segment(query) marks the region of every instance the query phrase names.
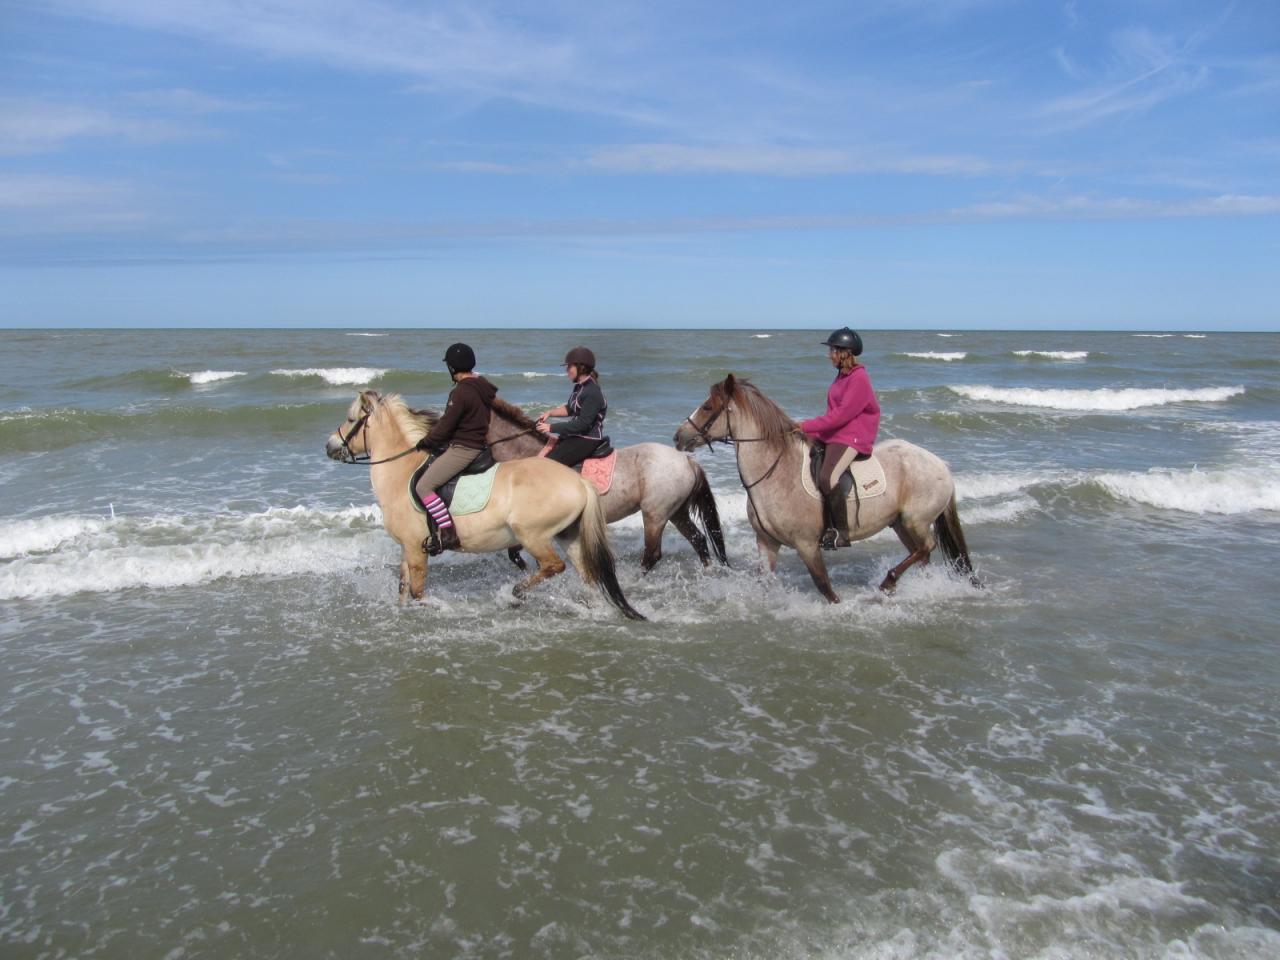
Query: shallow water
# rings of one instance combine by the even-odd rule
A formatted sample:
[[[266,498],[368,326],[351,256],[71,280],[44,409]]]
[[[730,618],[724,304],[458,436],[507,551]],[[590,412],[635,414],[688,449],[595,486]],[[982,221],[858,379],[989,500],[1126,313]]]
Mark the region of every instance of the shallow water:
[[[438,359],[457,333],[352,331],[38,332],[2,332],[0,593],[0,944],[7,956],[1018,957],[1268,957],[1280,953],[1280,796],[1273,548],[1280,518],[1280,336],[869,332],[867,362],[886,412],[882,433],[926,446],[952,463],[966,532],[985,590],[933,568],[909,573],[891,599],[872,589],[903,550],[883,534],[830,559],[842,606],[821,602],[794,553],[783,551],[777,578],[760,579],[731,451],[699,452],[716,491],[734,567],[704,570],[673,530],[661,566],[642,578],[638,520],[612,527],[626,595],[652,622],[631,624],[568,575],[513,606],[514,571],[502,557],[451,556],[432,566],[428,600],[402,609],[395,604],[397,550],[382,529],[363,470],[326,461],[322,444],[362,384],[440,407],[448,386]],[[815,333],[646,332],[583,333],[600,358],[615,443],[666,439],[726,371],[748,376],[796,416],[820,412],[829,374]],[[554,362],[572,344],[563,332],[466,332],[503,396],[534,411],[562,402],[568,389]]]

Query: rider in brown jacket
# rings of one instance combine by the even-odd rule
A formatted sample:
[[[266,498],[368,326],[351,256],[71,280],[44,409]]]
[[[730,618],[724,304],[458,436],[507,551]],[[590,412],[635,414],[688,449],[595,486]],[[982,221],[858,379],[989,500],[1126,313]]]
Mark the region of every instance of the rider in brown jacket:
[[[474,372],[476,361],[474,350],[464,343],[455,343],[448,348],[444,360],[455,383],[444,412],[440,419],[418,446],[438,452],[431,464],[418,480],[415,491],[435,525],[427,540],[428,553],[434,556],[446,549],[459,549],[460,544],[449,509],[436,491],[470,464],[484,448],[492,403],[498,388]]]

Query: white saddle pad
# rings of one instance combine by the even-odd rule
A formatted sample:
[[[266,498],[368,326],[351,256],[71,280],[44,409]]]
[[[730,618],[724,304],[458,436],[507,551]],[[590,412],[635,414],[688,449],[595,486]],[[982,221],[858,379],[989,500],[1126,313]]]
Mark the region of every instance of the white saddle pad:
[[[852,462],[854,485],[848,501],[864,500],[884,494],[887,488],[887,484],[884,470],[877,456],[873,453],[869,459]],[[822,496],[812,479],[807,455],[801,460],[801,481],[803,488],[812,498],[821,500]]]

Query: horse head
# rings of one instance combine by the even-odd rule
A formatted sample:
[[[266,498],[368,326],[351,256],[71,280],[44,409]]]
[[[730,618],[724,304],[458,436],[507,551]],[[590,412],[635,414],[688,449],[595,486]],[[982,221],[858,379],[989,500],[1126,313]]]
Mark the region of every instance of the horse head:
[[[724,381],[713,384],[706,400],[688,416],[673,437],[674,444],[680,451],[690,451],[701,445],[708,445],[715,441],[729,439],[731,428],[728,417],[724,416],[737,390],[737,382],[732,374],[728,374]]]
[[[348,462],[356,462],[359,457],[368,457],[368,452],[366,432],[369,419],[373,414],[381,400],[381,395],[375,390],[366,390],[358,393],[348,409],[346,418],[327,439],[325,449],[326,455],[332,459]]]

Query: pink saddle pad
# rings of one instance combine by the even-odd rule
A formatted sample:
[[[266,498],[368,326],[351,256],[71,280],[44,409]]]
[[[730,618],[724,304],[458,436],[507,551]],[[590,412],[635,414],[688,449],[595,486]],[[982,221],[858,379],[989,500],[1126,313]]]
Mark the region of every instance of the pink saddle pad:
[[[591,481],[601,495],[607,494],[611,486],[617,458],[617,451],[613,450],[608,456],[600,458],[589,458],[580,464],[579,469],[583,477]],[[538,453],[538,457],[546,457],[556,444],[557,438],[551,438]]]

